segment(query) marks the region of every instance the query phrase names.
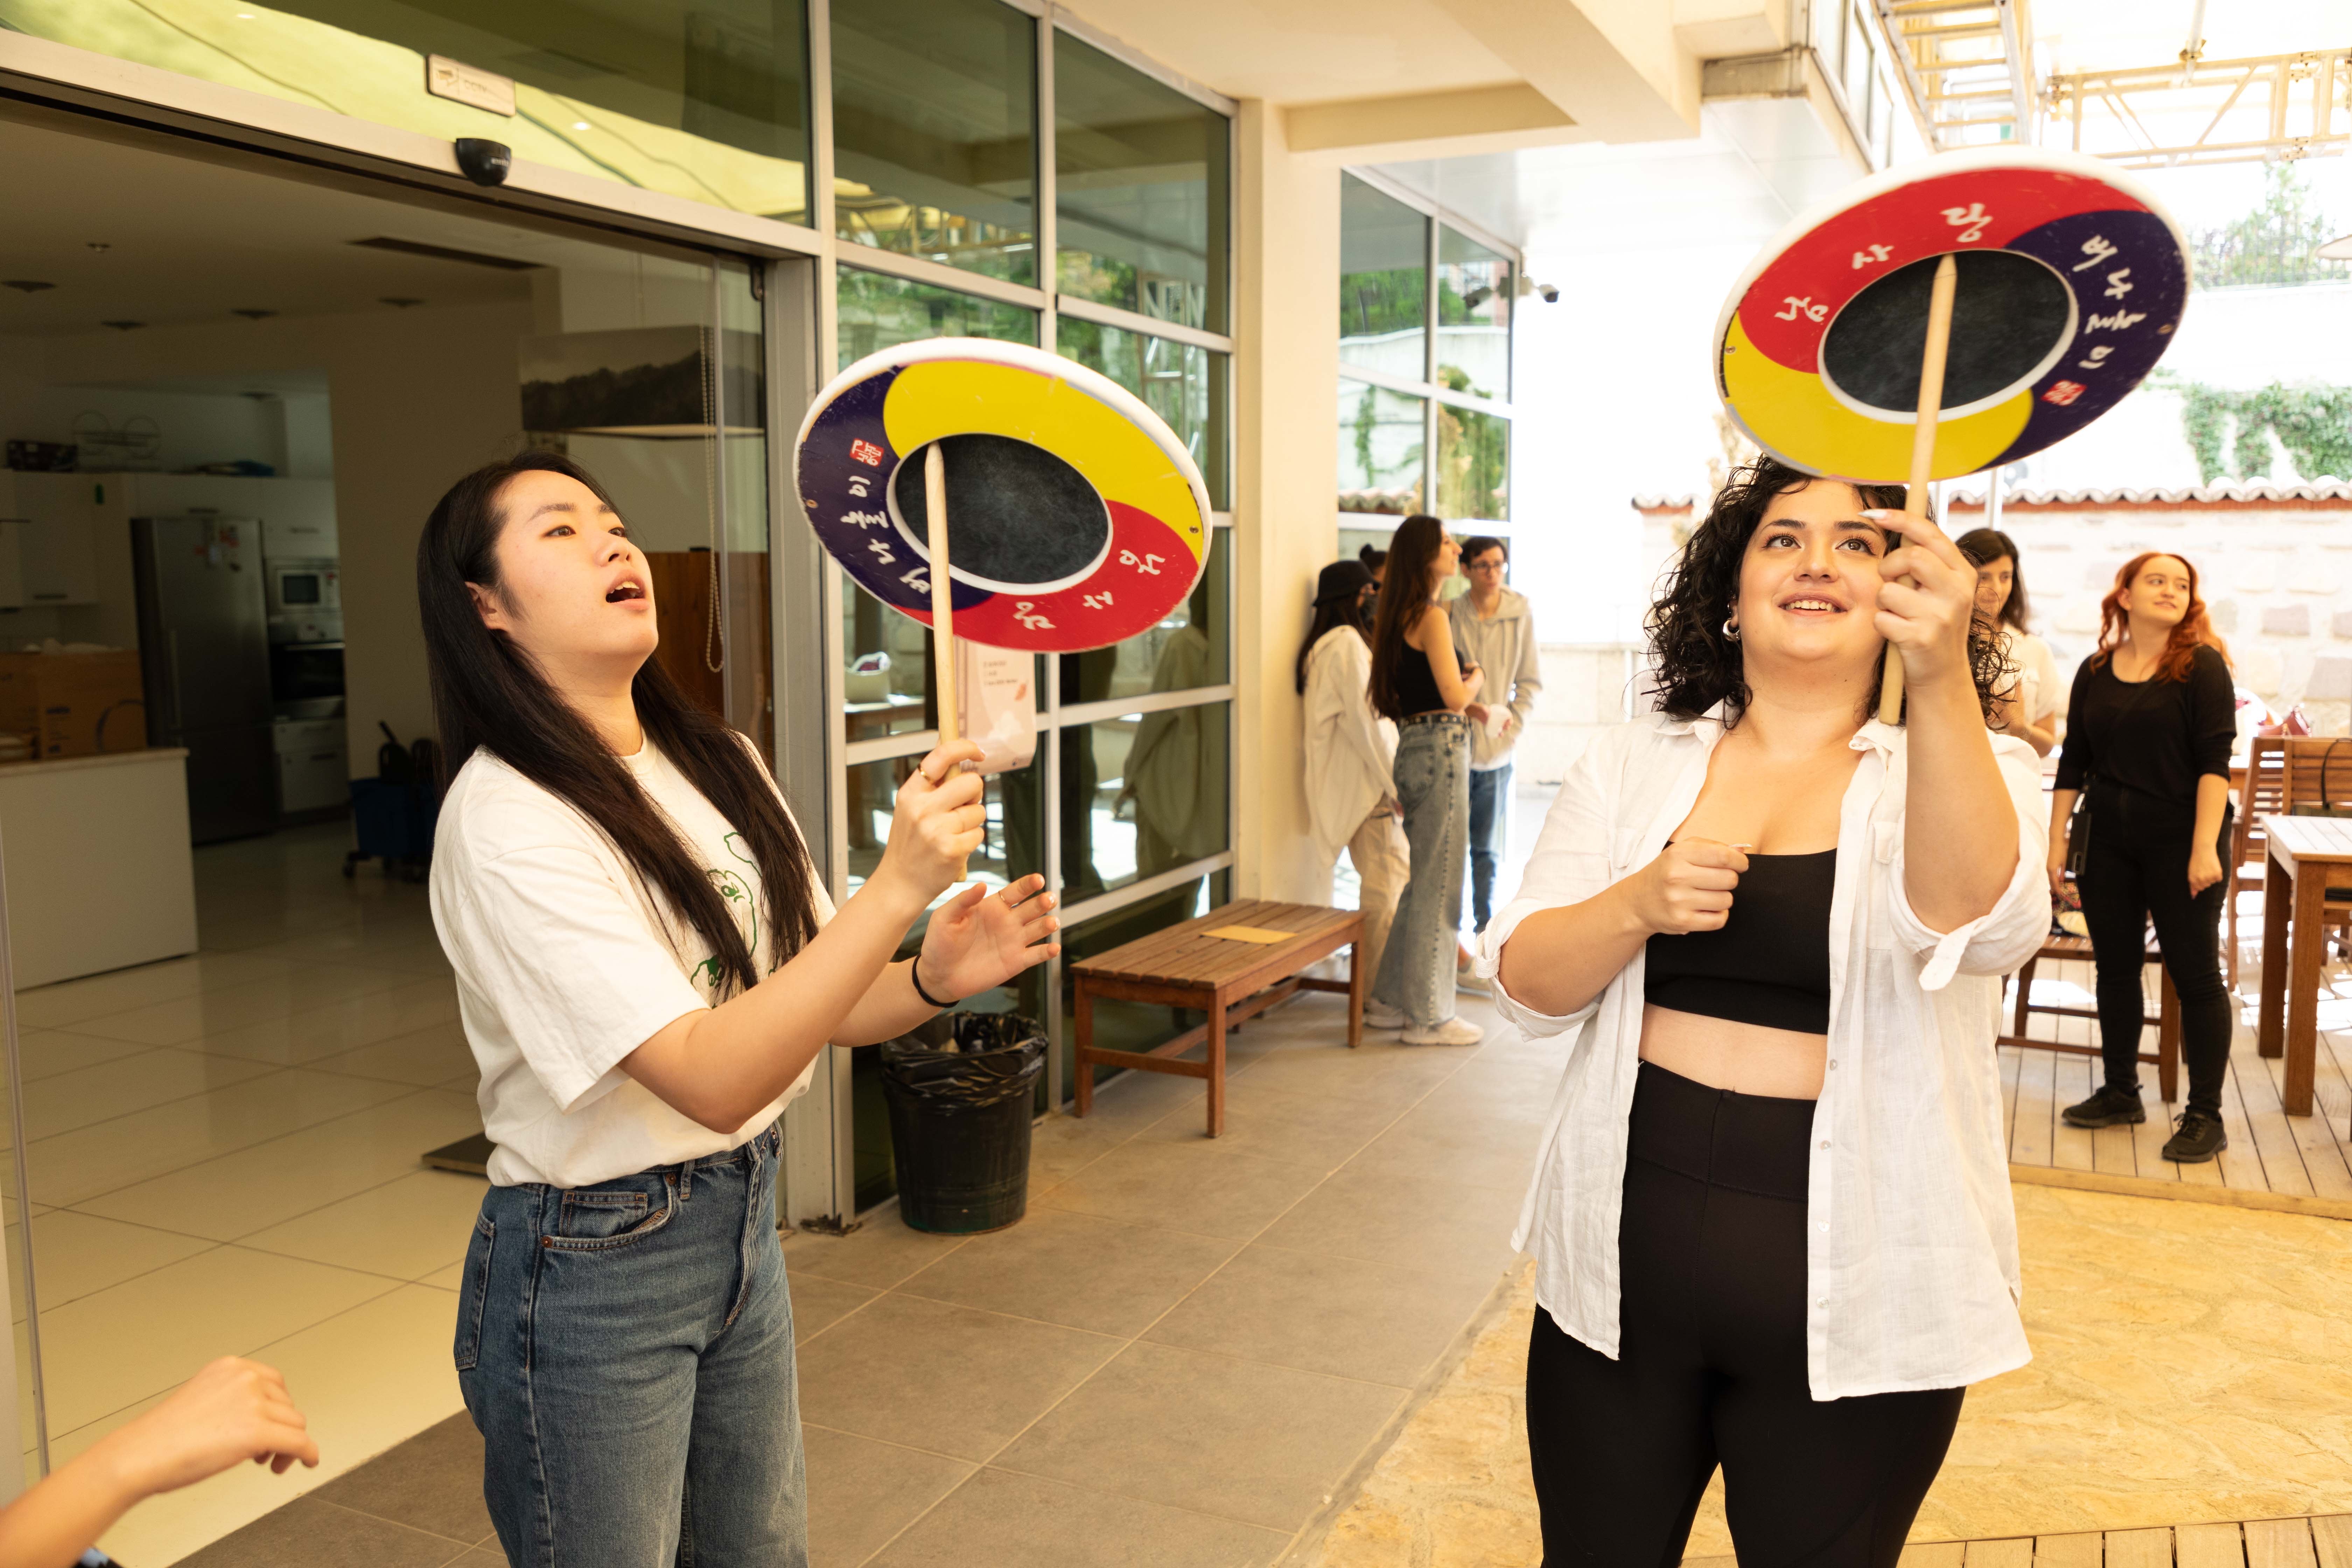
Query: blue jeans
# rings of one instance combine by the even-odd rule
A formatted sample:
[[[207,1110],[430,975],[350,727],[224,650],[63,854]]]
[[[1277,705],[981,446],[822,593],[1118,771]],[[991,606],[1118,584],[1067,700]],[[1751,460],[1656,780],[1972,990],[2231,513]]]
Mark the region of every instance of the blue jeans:
[[[1507,763],[1496,768],[1472,771],[1469,775],[1468,847],[1471,881],[1471,899],[1475,930],[1483,932],[1492,918],[1493,891],[1498,860],[1497,837],[1504,824],[1513,766]]]
[[[466,1259],[454,1350],[462,1394],[486,1444],[484,1497],[509,1562],[520,1568],[592,1563],[617,1568],[805,1568],[805,1489],[789,1299],[773,1211],[779,1130],[773,1126],[737,1151],[573,1190],[534,1184],[490,1187]]]
[[[1401,723],[1392,776],[1402,810],[1411,868],[1371,993],[1374,999],[1402,1013],[1411,1027],[1428,1027],[1450,1020],[1455,1013],[1456,942],[1461,911],[1468,815],[1469,742],[1466,721],[1454,716]]]

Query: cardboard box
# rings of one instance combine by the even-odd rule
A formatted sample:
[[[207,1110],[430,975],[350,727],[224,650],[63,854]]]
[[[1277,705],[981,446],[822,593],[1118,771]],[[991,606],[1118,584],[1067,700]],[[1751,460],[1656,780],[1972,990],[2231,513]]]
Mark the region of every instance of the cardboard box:
[[[148,741],[140,658],[134,649],[100,653],[0,654],[0,731],[36,735],[37,755],[42,759],[143,750]]]

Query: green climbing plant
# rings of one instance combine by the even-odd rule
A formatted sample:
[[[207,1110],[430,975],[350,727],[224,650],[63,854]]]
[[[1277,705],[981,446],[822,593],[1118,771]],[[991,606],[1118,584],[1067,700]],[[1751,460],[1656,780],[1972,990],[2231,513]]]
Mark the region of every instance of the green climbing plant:
[[[2182,396],[2183,432],[2198,461],[2202,482],[2210,483],[2225,474],[2246,479],[2271,477],[2273,459],[2270,437],[2275,436],[2301,478],[2352,479],[2352,386],[2323,384],[2290,387],[2277,383],[2252,392],[2231,391],[2159,372],[2153,383]]]

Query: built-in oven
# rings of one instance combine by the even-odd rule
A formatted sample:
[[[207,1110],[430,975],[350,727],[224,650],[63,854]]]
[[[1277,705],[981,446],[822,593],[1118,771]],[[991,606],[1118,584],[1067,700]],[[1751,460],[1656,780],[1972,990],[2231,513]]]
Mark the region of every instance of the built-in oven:
[[[272,617],[340,615],[339,562],[334,559],[317,560],[272,560],[266,563],[265,576],[268,613]]]
[[[270,656],[273,714],[279,719],[320,719],[340,716],[343,711],[344,689],[343,642],[279,642],[271,644]]]

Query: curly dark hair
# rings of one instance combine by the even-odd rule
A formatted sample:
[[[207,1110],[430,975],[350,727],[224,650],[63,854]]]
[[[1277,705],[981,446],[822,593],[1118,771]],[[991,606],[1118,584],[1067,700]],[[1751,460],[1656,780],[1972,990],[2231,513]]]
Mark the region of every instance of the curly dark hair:
[[[1740,646],[1721,630],[1736,597],[1748,543],[1774,499],[1817,482],[1816,478],[1767,457],[1735,470],[1664,578],[1662,588],[1645,620],[1657,708],[1679,719],[1697,718],[1720,702],[1726,705],[1726,724],[1736,724],[1750,700]],[[1979,620],[1969,632],[1969,657],[1980,703],[1989,717],[2004,670],[1996,640]],[[1900,511],[1906,498],[1903,485],[1853,485],[1866,508]],[[1875,711],[1884,666],[1866,694],[1865,711]]]

